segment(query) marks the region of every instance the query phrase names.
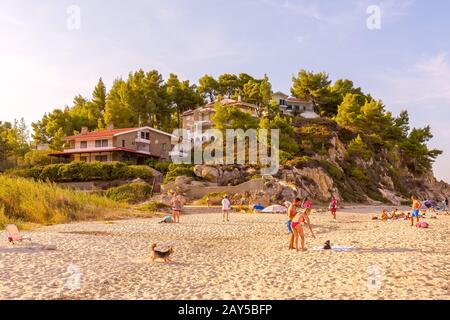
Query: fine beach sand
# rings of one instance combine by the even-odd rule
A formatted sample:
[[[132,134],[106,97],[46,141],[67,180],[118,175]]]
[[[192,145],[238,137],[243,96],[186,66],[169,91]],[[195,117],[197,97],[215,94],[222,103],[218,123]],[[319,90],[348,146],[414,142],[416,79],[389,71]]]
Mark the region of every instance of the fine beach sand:
[[[196,213],[183,216],[181,225],[158,224],[159,218],[126,220],[110,223],[100,222],[78,223],[45,227],[28,233],[36,243],[57,245],[57,251],[41,251],[7,245],[5,232],[0,232],[0,299],[410,299],[450,299],[450,265],[449,216],[439,216],[436,220],[426,219],[430,224],[430,229],[418,229],[410,226],[408,221],[381,222],[371,220],[372,215],[379,214],[379,208],[355,208],[338,211],[338,221],[334,222],[327,212],[313,212],[311,217],[318,240],[312,239],[306,229],[308,253],[287,251],[288,241],[284,215],[232,214],[230,223],[222,223],[221,213]],[[148,262],[149,246],[155,242],[162,244],[174,243],[175,251],[170,264]],[[322,246],[327,239],[335,245],[354,246],[351,252],[311,251],[313,247]],[[77,268],[80,272],[80,289],[71,291],[68,287]]]

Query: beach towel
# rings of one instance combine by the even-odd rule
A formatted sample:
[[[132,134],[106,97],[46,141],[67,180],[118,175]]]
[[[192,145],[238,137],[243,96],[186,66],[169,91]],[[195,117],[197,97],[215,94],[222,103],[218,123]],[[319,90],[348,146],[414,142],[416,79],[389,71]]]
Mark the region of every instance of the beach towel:
[[[331,250],[329,249],[325,249],[322,247],[316,247],[311,250],[313,251],[334,251],[343,252],[350,251],[354,248],[351,246],[345,246],[333,245],[332,247],[331,245]]]
[[[416,227],[419,228],[428,228],[429,226],[430,225],[426,222],[420,222],[416,224]]]

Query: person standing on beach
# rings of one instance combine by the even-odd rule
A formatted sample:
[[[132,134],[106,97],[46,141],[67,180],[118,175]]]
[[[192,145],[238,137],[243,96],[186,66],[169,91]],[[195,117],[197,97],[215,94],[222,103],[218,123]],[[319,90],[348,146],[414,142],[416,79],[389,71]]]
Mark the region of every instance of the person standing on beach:
[[[415,225],[414,224],[414,217],[416,217],[416,220],[418,224],[419,222],[420,209],[422,205],[421,203],[415,195],[414,194],[411,198],[412,202],[411,220],[411,226]]]
[[[311,211],[312,206],[312,202],[306,198],[304,202],[305,210],[298,212],[292,220],[292,226],[293,234],[295,242],[295,247],[299,252],[298,242],[298,238],[301,237],[301,245],[302,251],[306,251],[305,245],[305,241],[304,230],[303,228],[305,224],[307,224],[313,238],[315,239],[316,237],[312,229],[311,223],[310,221],[309,214]]]
[[[182,207],[182,202],[180,198],[181,197],[178,197],[176,193],[173,193],[173,196],[171,201],[172,209],[172,213],[173,223],[179,223],[180,221],[180,215]]]
[[[329,209],[334,219],[335,220],[336,220],[337,204],[337,199],[333,196],[329,206]]]
[[[229,212],[231,209],[231,203],[227,195],[225,195],[222,201],[222,208],[223,218],[223,222],[228,221],[229,221]]]
[[[312,206],[313,204],[311,200],[307,197],[306,196],[303,202],[302,206],[305,210],[305,212],[308,216],[310,214],[312,210]]]
[[[294,245],[295,237],[292,227],[292,221],[294,217],[295,217],[297,213],[297,209],[301,206],[301,202],[300,198],[295,198],[293,202],[289,205],[287,213],[288,215],[288,229],[290,233],[289,250],[293,250],[294,249]]]

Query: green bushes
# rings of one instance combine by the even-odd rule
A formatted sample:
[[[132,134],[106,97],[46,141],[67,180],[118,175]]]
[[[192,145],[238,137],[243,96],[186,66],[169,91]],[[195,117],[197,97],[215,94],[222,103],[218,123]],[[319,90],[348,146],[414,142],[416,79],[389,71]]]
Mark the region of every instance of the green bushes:
[[[223,192],[219,193],[216,192],[210,193],[204,196],[196,202],[200,205],[205,205],[207,204],[207,200],[209,197],[210,201],[211,199],[212,205],[220,205],[223,198],[227,193]]]
[[[48,155],[53,151],[47,150],[32,150],[30,151],[24,155],[24,165],[29,166],[43,166],[48,165],[52,163],[52,158]]]
[[[151,201],[143,204],[136,208],[141,211],[153,213],[160,212],[167,212],[167,213],[171,211],[171,206],[160,202]]]
[[[44,166],[33,167],[25,169],[8,170],[8,175],[20,177],[31,178],[38,180],[48,180],[54,182],[78,182],[100,180],[109,181],[119,179],[131,179],[140,178],[144,180],[149,180],[153,177],[150,169],[144,166],[130,166],[124,163],[117,162],[115,163],[109,163],[95,162],[91,163],[79,162],[73,162],[68,164],[56,164]]]
[[[171,182],[175,180],[177,176],[185,176],[194,178],[196,177],[193,170],[193,166],[192,165],[184,164],[175,164],[171,163],[168,168],[168,171],[165,177],[164,182],[165,183]]]
[[[0,175],[0,228],[9,223],[28,222],[42,224],[64,223],[70,221],[94,219],[102,218],[111,213],[116,209],[123,208],[123,205],[101,196],[61,188],[50,182],[36,182],[28,179],[20,178],[14,178]]]
[[[148,199],[152,194],[152,187],[148,183],[142,182],[137,182],[133,183],[127,184],[121,186],[108,189],[105,195],[106,197],[119,202],[126,202],[131,204],[136,203],[142,202]]]

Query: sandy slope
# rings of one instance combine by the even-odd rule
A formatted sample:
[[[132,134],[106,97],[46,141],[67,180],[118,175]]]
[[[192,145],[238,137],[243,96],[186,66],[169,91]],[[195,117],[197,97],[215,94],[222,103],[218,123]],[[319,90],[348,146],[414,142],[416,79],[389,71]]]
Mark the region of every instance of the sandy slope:
[[[440,217],[436,220],[430,220],[431,228],[426,230],[411,228],[406,221],[384,222],[370,220],[371,214],[379,209],[354,209],[339,214],[338,222],[333,222],[327,213],[314,213],[312,217],[318,239],[313,241],[308,234],[307,245],[309,249],[323,244],[324,240],[331,240],[333,244],[355,246],[351,252],[309,251],[305,253],[287,251],[287,235],[283,215],[255,215],[233,214],[231,223],[222,223],[220,214],[212,213],[185,215],[180,225],[159,225],[157,219],[126,220],[108,224],[100,222],[52,226],[31,233],[33,240],[40,243],[57,245],[58,251],[30,250],[18,247],[11,247],[2,241],[0,245],[0,298],[7,299],[241,299],[450,299],[450,247],[449,235],[450,217]],[[174,243],[176,251],[171,264],[149,263],[147,258],[151,242]],[[79,290],[71,290],[66,286],[77,287],[76,270],[81,272]],[[374,282],[368,287],[368,279],[375,278]],[[5,232],[0,232],[0,239],[5,239]],[[89,234],[75,233],[81,231]]]

